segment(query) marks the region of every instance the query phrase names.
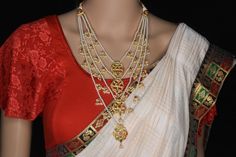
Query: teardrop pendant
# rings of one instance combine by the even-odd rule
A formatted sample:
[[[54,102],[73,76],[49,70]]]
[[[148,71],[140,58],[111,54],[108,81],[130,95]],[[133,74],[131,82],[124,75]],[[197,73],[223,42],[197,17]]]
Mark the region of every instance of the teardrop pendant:
[[[119,123],[118,123],[114,129],[113,134],[113,135],[116,140],[120,142],[120,148],[122,148],[123,147],[122,142],[127,138],[128,134],[128,132],[126,128],[123,124]]]

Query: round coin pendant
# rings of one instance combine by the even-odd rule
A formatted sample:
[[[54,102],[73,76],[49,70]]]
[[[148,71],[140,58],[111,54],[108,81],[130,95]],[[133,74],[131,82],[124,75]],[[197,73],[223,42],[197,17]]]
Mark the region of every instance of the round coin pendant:
[[[111,67],[111,71],[114,76],[118,78],[121,78],[124,73],[124,67],[122,63],[118,61],[114,61],[116,62],[112,63]]]
[[[122,142],[127,138],[128,134],[128,132],[126,128],[123,124],[117,124],[113,132],[113,135],[116,140],[120,142],[120,143],[122,147]]]

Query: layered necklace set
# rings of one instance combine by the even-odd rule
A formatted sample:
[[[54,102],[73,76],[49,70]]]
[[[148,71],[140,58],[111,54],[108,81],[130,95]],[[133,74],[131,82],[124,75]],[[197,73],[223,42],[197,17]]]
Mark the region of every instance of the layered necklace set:
[[[114,120],[115,124],[113,133],[112,133],[115,139],[120,142],[120,147],[122,147],[122,142],[126,139],[128,135],[128,131],[124,123],[125,119],[127,115],[133,112],[135,107],[140,101],[140,96],[133,96],[133,104],[125,104],[125,101],[132,92],[137,88],[143,88],[144,84],[143,85],[142,81],[147,75],[147,71],[143,68],[149,65],[146,60],[146,56],[150,53],[148,49],[148,12],[144,5],[141,4],[143,9],[138,26],[135,34],[133,40],[128,49],[120,60],[114,60],[107,52],[99,41],[82,7],[82,3],[81,2],[77,10],[77,19],[80,36],[80,52],[76,55],[82,55],[84,60],[82,63],[82,67],[88,70],[95,88],[98,95],[98,99],[96,99],[96,103],[104,106],[110,117]],[[100,92],[102,85],[97,82],[102,81],[105,85],[106,92],[112,95],[113,100],[109,106],[105,102]],[[105,74],[109,74],[112,78],[110,85],[108,85],[107,80],[104,78]],[[123,59],[129,59],[129,65],[125,68],[123,64]],[[126,87],[123,79],[127,76],[128,73],[130,76]],[[109,67],[105,64],[110,62]]]

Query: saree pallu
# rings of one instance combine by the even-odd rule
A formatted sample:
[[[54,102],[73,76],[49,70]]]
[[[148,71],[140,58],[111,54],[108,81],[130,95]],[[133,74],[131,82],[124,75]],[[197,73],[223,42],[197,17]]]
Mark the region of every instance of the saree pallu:
[[[48,151],[47,157],[70,157],[74,156],[79,157],[184,157],[197,157],[197,149],[196,145],[198,131],[201,129],[200,124],[209,111],[214,108],[217,97],[223,83],[226,77],[232,68],[234,59],[232,55],[221,50],[213,46],[203,37],[190,28],[186,24],[180,23],[171,40],[167,51],[165,55],[143,81],[145,87],[136,89],[130,94],[125,103],[133,106],[133,96],[139,96],[141,100],[132,113],[128,115],[124,122],[129,134],[127,138],[124,142],[124,148],[120,150],[119,144],[112,135],[115,124],[113,120],[109,116],[105,110],[82,132],[72,139],[65,143],[58,145],[54,148]],[[207,123],[205,130],[209,133],[211,123]],[[205,138],[207,139],[207,133]]]

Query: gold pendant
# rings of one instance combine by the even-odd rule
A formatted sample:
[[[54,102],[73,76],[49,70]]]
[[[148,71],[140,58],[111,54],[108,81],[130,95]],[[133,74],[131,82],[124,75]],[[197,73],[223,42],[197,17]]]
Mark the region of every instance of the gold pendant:
[[[122,142],[127,138],[128,134],[128,132],[126,128],[123,124],[119,123],[118,123],[115,128],[113,132],[113,135],[116,140],[120,142],[120,148],[124,147],[122,146]]]
[[[97,98],[95,101],[95,105],[98,106],[104,105],[103,104],[100,98]]]
[[[111,67],[111,71],[114,76],[119,78],[122,77],[122,76],[124,72],[124,67],[122,63],[118,61],[114,61],[116,62],[112,63]]]
[[[116,99],[112,105],[112,108],[111,109],[113,114],[119,114],[120,116],[125,113],[127,108],[126,107],[124,103],[125,102],[120,99],[117,99],[117,101]]]
[[[111,90],[117,95],[121,94],[122,93],[124,88],[124,84],[123,80],[122,80],[118,78],[116,79],[114,79],[111,84],[110,87],[111,85]]]
[[[129,113],[132,113],[134,110],[134,108],[131,108],[131,107],[127,109],[128,114]]]

